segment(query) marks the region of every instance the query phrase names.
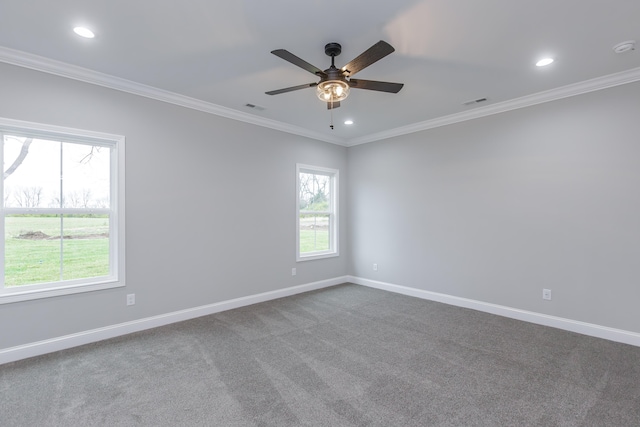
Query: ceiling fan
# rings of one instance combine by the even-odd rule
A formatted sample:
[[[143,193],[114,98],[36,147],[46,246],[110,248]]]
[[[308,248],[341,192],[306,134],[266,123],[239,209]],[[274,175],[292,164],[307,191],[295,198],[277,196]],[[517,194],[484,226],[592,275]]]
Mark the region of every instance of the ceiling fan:
[[[319,99],[327,103],[327,109],[333,109],[339,107],[341,102],[348,96],[350,88],[372,90],[391,93],[398,93],[402,88],[404,84],[368,80],[352,79],[353,75],[395,51],[391,45],[384,41],[379,41],[343,67],[339,69],[335,66],[335,57],[341,54],[341,45],[337,43],[328,43],[325,47],[325,54],[331,57],[331,66],[324,71],[312,65],[284,49],[273,50],[271,53],[319,77],[320,81],[316,83],[309,83],[267,92],[268,95],[275,95],[311,87],[316,87],[316,92]]]

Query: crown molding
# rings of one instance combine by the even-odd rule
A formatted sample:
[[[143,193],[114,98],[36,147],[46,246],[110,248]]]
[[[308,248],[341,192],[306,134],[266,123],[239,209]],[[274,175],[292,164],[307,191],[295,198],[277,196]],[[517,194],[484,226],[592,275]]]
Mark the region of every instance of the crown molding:
[[[459,113],[449,115],[388,130],[349,140],[347,146],[353,146],[404,135],[448,125],[474,119],[540,104],[621,85],[634,82],[640,80],[640,67],[596,78],[533,94]]]
[[[348,147],[418,132],[465,121],[527,107],[633,82],[640,80],[640,67],[625,71],[596,78],[550,90],[474,109],[408,125],[352,139],[335,137],[278,121],[261,117],[182,95],[59,61],[0,46],[0,61],[10,64],[117,90],[235,120],[300,136]]]
[[[172,92],[84,68],[32,54],[0,46],[0,62],[6,63],[79,81],[121,91],[211,114],[247,123],[338,145],[347,146],[347,141],[341,138],[328,136],[324,134],[278,121],[257,116]]]

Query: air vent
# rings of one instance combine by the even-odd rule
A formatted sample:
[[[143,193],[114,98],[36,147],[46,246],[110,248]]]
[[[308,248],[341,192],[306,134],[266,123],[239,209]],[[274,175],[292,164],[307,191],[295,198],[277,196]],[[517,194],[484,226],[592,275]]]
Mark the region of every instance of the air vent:
[[[635,50],[635,46],[636,42],[635,40],[630,40],[618,44],[613,47],[614,52],[619,54],[634,50]]]
[[[261,111],[265,110],[265,107],[264,107],[257,105],[249,103],[248,103],[244,105],[246,106],[246,107],[257,110],[257,111]]]
[[[472,105],[479,103],[481,103],[487,101],[487,98],[481,98],[477,99],[464,102],[463,105],[467,106]]]

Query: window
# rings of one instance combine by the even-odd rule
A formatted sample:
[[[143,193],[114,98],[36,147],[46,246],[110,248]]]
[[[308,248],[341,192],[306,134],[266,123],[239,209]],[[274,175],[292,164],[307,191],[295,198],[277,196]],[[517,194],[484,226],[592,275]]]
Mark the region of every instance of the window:
[[[124,286],[124,137],[115,136],[15,121],[0,118],[0,135],[3,178],[0,188],[3,198],[0,222],[2,241],[0,247],[0,303],[4,303]]]
[[[297,164],[297,261],[322,258],[338,255],[338,174],[337,170]]]

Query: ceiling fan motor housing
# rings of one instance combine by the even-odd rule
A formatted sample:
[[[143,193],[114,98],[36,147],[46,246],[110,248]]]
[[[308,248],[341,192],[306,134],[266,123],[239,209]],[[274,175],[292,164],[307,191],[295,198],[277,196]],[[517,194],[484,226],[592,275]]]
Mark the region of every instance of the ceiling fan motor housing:
[[[328,43],[325,47],[325,52],[327,56],[334,57],[340,55],[341,51],[341,45],[338,43],[332,42],[334,43]]]
[[[321,81],[334,80],[346,81],[346,79],[343,71],[339,69],[338,69],[334,66],[332,66],[332,67],[324,71],[325,75],[326,76],[322,76]]]

